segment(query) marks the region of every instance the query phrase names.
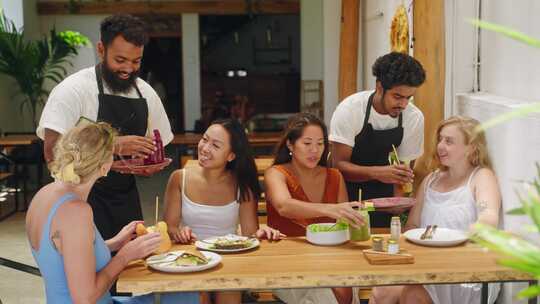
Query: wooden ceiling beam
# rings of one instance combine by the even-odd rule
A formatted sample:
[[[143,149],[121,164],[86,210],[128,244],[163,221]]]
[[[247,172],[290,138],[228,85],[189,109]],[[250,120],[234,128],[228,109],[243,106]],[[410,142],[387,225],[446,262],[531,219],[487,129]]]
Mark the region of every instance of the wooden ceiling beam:
[[[187,1],[171,2],[163,1],[141,2],[82,2],[71,5],[67,2],[42,1],[37,3],[38,14],[43,15],[58,15],[77,14],[81,15],[104,14],[114,14],[119,12],[136,15],[153,13],[154,14],[173,14],[196,13],[202,15],[228,15],[249,14],[249,8],[246,1],[242,0],[209,0],[207,1]],[[300,0],[266,0],[264,1],[251,1],[251,12],[254,14],[300,14]]]

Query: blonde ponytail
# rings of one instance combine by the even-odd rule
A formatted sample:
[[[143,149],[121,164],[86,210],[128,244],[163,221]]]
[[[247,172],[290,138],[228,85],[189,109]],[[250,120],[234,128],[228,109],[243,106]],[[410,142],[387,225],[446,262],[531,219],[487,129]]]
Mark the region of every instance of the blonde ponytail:
[[[52,177],[56,180],[76,184],[83,182],[90,176],[100,169],[102,165],[110,161],[113,151],[114,138],[117,134],[112,127],[106,123],[97,123],[74,128],[61,137],[54,147],[54,159],[50,166]]]

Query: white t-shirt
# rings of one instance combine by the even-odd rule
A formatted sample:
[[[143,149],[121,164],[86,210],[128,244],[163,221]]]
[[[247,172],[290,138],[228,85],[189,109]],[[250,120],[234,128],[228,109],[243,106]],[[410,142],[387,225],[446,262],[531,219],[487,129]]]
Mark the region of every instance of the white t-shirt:
[[[55,87],[51,92],[43,110],[36,133],[40,138],[44,139],[44,129],[47,128],[55,131],[61,134],[64,134],[75,125],[81,116],[96,121],[97,119],[99,103],[98,98],[99,91],[97,85],[96,76],[94,67],[90,67],[75,73],[66,78]],[[173,136],[167,115],[160,99],[151,86],[141,79],[137,77],[136,84],[140,91],[143,98],[145,98],[148,106],[148,123],[146,136],[153,136],[153,130],[158,128],[164,145],[168,144],[173,138]],[[113,94],[129,98],[139,98],[137,91],[133,88],[126,94]],[[104,81],[104,94],[112,94]]]
[[[343,100],[337,107],[333,114],[330,125],[330,131],[329,140],[354,147],[355,142],[355,138],[362,130],[369,98],[374,91],[363,91],[352,95]],[[413,104],[409,104],[402,113],[403,117],[402,125],[404,130],[404,133],[402,141],[398,148],[398,154],[401,160],[415,160],[423,154],[424,131],[424,117],[421,111]],[[397,127],[399,120],[388,115],[379,114],[372,105],[368,122],[372,125],[375,130],[385,130]]]

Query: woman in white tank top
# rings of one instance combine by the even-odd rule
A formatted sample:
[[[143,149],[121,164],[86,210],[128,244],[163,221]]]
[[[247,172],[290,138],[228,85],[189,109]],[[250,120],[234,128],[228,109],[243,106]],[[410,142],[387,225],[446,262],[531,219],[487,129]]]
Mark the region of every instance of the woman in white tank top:
[[[441,227],[468,231],[473,224],[479,222],[494,226],[498,225],[501,200],[497,179],[491,167],[484,133],[473,133],[479,122],[473,119],[459,116],[454,116],[440,123],[436,133],[436,150],[433,156],[433,163],[436,170],[430,174],[424,179],[417,192],[417,202],[411,211],[405,229],[422,228],[428,225],[437,225]],[[450,285],[420,285],[381,287],[374,288],[370,304],[393,303],[461,303],[465,304],[479,303],[481,295],[481,284],[452,284]],[[496,299],[499,291],[499,284],[489,284],[489,302],[493,303]]]
[[[173,172],[170,176],[166,191],[164,216],[171,239],[177,242],[187,244],[199,239],[237,233],[238,223],[242,235],[277,240],[283,236],[279,231],[269,227],[259,228],[257,213],[257,204],[260,194],[260,190],[255,163],[243,128],[237,121],[229,119],[215,122],[207,129],[198,145],[198,166]],[[241,292],[216,292],[215,297],[215,303],[240,303],[241,297]],[[209,299],[205,295],[203,303],[209,303]]]

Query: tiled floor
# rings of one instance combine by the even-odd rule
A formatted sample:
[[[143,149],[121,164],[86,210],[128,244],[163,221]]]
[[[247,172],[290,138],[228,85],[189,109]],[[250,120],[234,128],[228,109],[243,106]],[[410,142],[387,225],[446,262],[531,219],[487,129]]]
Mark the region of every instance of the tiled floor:
[[[40,277],[14,270],[4,266],[0,266],[0,304],[24,304],[45,303],[44,292],[44,287]],[[0,257],[12,260],[29,265],[36,266],[34,261],[26,238],[24,224],[25,213],[19,212],[0,222]],[[145,220],[153,223],[154,219],[155,201],[156,194],[160,196],[160,214],[163,209],[163,195],[169,175],[174,169],[178,167],[174,162],[165,170],[159,173],[150,178],[139,178],[138,183]]]

